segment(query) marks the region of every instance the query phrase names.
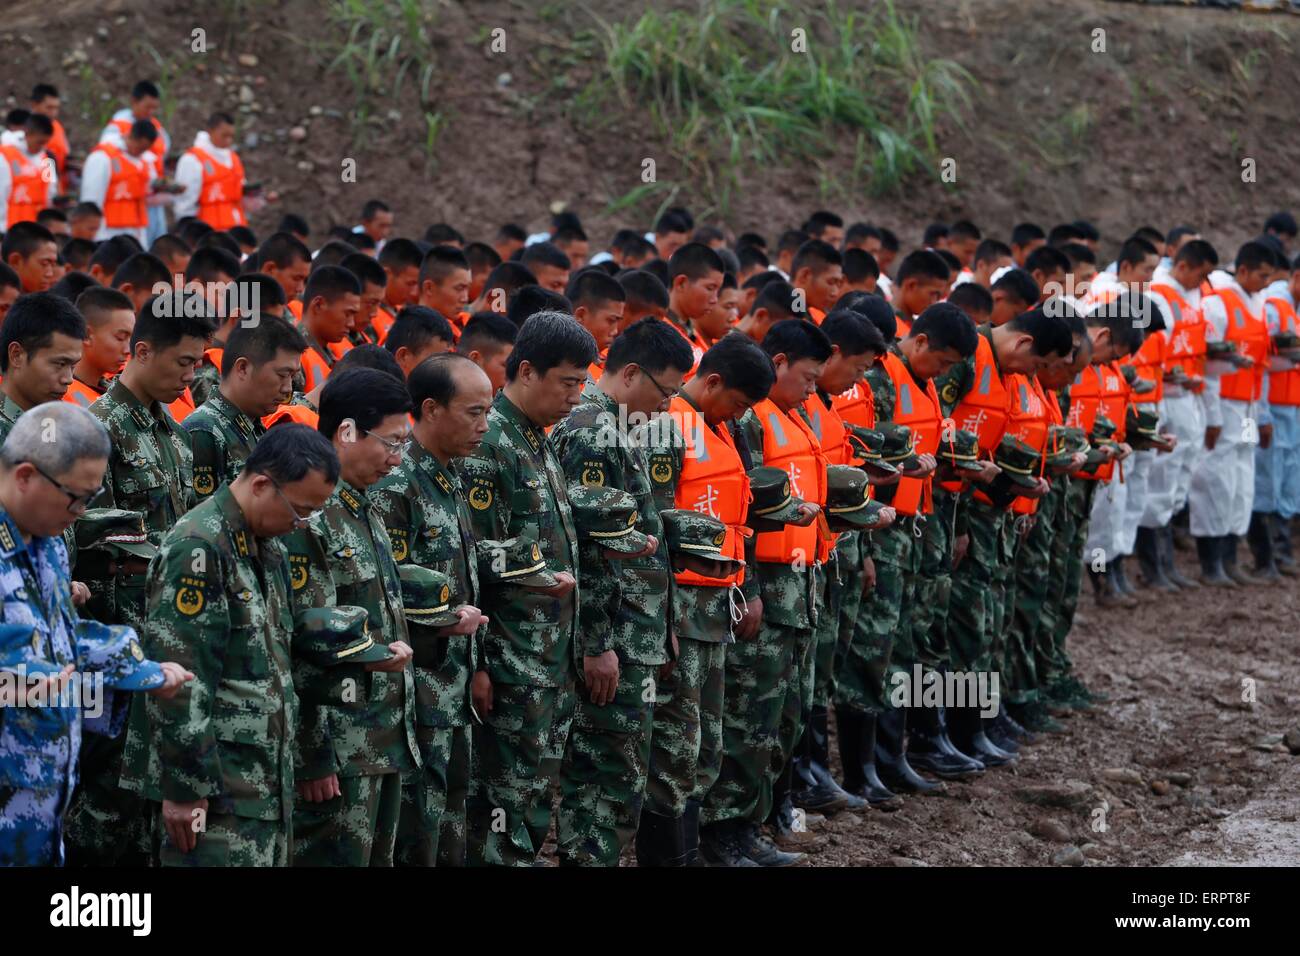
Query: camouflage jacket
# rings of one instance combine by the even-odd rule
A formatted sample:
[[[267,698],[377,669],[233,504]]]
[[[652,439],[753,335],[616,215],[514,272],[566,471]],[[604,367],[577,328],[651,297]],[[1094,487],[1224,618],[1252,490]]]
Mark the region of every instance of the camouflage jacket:
[[[817,580],[813,561],[788,563],[754,562],[751,569],[757,579],[763,604],[763,620],[769,623],[788,627],[806,629],[816,626],[815,588]],[[739,427],[755,456],[754,466],[761,464],[764,429],[761,419],[750,409],[739,421]],[[803,414],[802,406],[798,413]]]
[[[141,634],[145,651],[155,658],[177,661],[196,675],[172,699],[140,698],[132,711],[123,763],[122,786],[155,801],[209,799],[209,812],[268,820],[287,820],[293,805],[293,765],[297,702],[289,666],[293,618],[286,550],[277,539],[255,539],[229,487],[221,487],[207,500],[185,515],[164,539],[161,550],[151,563],[147,596],[148,621]]]
[[[318,517],[306,528],[292,532],[284,540],[289,556],[294,610],[351,604],[368,610],[370,635],[378,644],[408,640],[399,580],[385,527],[365,495],[342,480]],[[357,686],[341,686],[336,703],[302,705],[298,740],[297,778],[309,781],[330,775],[356,776],[414,769],[420,764],[415,734],[413,669],[409,667],[399,674],[363,670]]]
[[[0,404],[0,444],[1,446],[16,423],[17,419],[23,414],[23,410],[6,394],[0,392],[0,396],[3,400]]]
[[[578,575],[577,539],[566,490],[567,481],[545,433],[527,418],[502,392],[497,395],[488,416],[488,430],[476,455],[460,460],[475,537],[495,542],[520,535],[537,542],[550,570]],[[578,591],[559,599],[515,585],[500,576],[501,567],[484,541],[479,541],[479,569],[484,605],[491,618],[484,646],[486,660],[480,664],[494,682],[553,687],[568,685],[575,677],[574,644],[578,623]]]
[[[191,396],[197,409],[201,407],[214,395],[218,393],[221,375],[219,366],[211,361],[210,357],[205,353],[196,366],[194,378],[189,387]],[[222,345],[214,339],[211,344],[211,348],[221,349]]]
[[[399,466],[368,491],[375,512],[383,519],[396,562],[417,564],[446,574],[453,587],[452,605],[469,604],[477,607],[480,599],[475,546],[471,530],[469,511],[458,476],[415,440]],[[469,684],[481,654],[482,628],[472,641],[470,635],[449,636],[446,659],[438,669],[415,667],[417,726],[443,728],[469,724]]]
[[[94,507],[111,507],[143,513],[150,542],[160,546],[163,537],[194,504],[193,463],[189,433],[173,420],[165,407],[157,403],[146,407],[117,377],[106,394],[87,409],[107,428],[112,445],[104,492],[90,504]],[[144,605],[144,575],[120,573],[111,581],[78,573],[76,577],[89,585],[94,597],[92,612],[102,620],[142,626]]]
[[[184,420],[183,426],[190,436],[192,445],[194,477],[193,482],[195,494],[201,502],[224,483],[237,477],[256,444],[265,431],[260,420],[252,419],[217,391]]]
[[[636,436],[631,436],[619,426],[619,406],[594,383],[589,383],[582,392],[583,402],[553,429],[550,438],[570,485],[594,485],[621,489],[631,495],[638,507],[636,531],[656,537],[661,546],[652,556],[623,560],[609,560],[596,543],[582,542],[579,551],[582,590],[580,596],[580,654],[592,657],[613,649],[621,661],[651,665],[666,663],[668,642],[669,572],[663,528],[656,505],[645,452]]]

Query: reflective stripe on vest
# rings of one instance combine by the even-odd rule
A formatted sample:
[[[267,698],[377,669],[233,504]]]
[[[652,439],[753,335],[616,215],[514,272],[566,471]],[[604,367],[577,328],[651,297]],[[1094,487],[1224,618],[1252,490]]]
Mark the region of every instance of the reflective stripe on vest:
[[[675,395],[670,404],[670,414],[680,427],[685,443],[685,452],[675,492],[674,506],[678,509],[710,514],[727,526],[726,537],[720,550],[729,557],[744,561],[744,542],[749,530],[745,528],[750,500],[749,480],[729,430],[725,425],[710,429],[702,416],[682,397]],[[675,572],[674,577],[678,584],[723,587],[744,582],[744,571],[740,570],[725,578],[711,578],[690,570]]]

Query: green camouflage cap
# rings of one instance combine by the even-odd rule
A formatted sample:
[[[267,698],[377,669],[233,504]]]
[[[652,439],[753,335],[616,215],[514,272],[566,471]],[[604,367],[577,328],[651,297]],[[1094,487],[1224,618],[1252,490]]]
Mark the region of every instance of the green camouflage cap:
[[[1037,475],[1040,453],[1019,439],[1012,436],[1004,436],[995,453],[994,461],[1003,472],[998,478],[1027,489],[1037,487]]]
[[[846,423],[849,442],[854,455],[863,461],[862,467],[869,472],[886,476],[897,474],[898,469],[892,464],[883,460],[882,453],[886,438],[880,431]]]
[[[1176,366],[1171,370],[1167,371],[1164,376],[1166,381],[1181,386],[1186,386],[1192,383],[1192,379],[1184,370],[1181,366]]]
[[[409,624],[437,628],[456,623],[460,618],[451,606],[452,595],[449,578],[444,574],[423,566],[411,564],[401,564],[398,568],[401,585],[404,614]]]
[[[1154,382],[1139,375],[1137,367],[1133,365],[1120,365],[1120,371],[1126,382],[1135,393],[1144,394],[1153,391],[1156,387]]]
[[[1105,415],[1100,413],[1095,417],[1092,433],[1092,441],[1094,445],[1112,441],[1118,429],[1117,425]]]
[[[526,587],[551,588],[557,584],[557,578],[548,568],[540,546],[532,537],[517,536],[500,541],[479,540],[480,555],[486,549],[494,561],[500,558],[504,563],[504,570],[497,575],[501,583]]]
[[[711,577],[723,578],[744,567],[744,562],[730,557],[721,550],[726,539],[727,525],[708,514],[682,509],[669,509],[659,513],[664,527],[665,539],[670,559],[677,570],[692,569]]]
[[[1206,353],[1207,359],[1231,364],[1239,368],[1247,367],[1253,364],[1249,357],[1241,353],[1235,341],[1222,340],[1206,342]]]
[[[1090,448],[1086,433],[1080,428],[1074,426],[1054,425],[1049,427],[1049,445],[1055,445],[1057,451],[1048,454],[1047,460],[1050,465],[1063,465],[1068,464],[1074,455],[1088,452]]]
[[[978,438],[974,433],[966,430],[954,430],[945,433],[935,454],[938,461],[946,464],[959,471],[980,472]]]
[[[332,607],[311,608],[302,613],[299,626],[294,635],[293,653],[318,666],[327,667],[341,664],[366,663],[388,660],[392,655],[386,645],[376,643],[369,634],[367,610],[357,606],[340,605]]]
[[[886,437],[882,453],[883,460],[892,464],[900,471],[904,472],[914,469],[919,458],[914,452],[914,439],[912,431],[908,426],[890,422],[879,425],[878,430]]]
[[[1126,441],[1136,449],[1143,449],[1153,447],[1160,443],[1158,428],[1159,417],[1156,412],[1129,405],[1126,416]]]
[[[858,530],[863,527],[873,525],[883,505],[870,498],[870,487],[866,473],[861,469],[853,466],[833,464],[827,468],[827,496],[826,515],[829,528],[834,532]]]
[[[618,488],[599,486],[575,485],[569,487],[569,498],[576,527],[582,538],[603,548],[626,554],[635,554],[644,551],[648,544],[648,537],[636,529],[639,512],[635,499],[627,492]]]
[[[804,501],[792,495],[789,474],[782,469],[766,466],[759,466],[748,472],[753,499],[748,513],[755,531],[778,530],[783,525],[800,519],[799,507]]]
[[[111,508],[88,509],[75,523],[75,534],[78,551],[99,550],[120,552],[150,560],[159,549],[149,541],[145,529],[143,513]]]
[[[1300,336],[1291,331],[1281,331],[1272,335],[1272,342],[1274,347],[1279,351],[1285,351],[1300,348]]]

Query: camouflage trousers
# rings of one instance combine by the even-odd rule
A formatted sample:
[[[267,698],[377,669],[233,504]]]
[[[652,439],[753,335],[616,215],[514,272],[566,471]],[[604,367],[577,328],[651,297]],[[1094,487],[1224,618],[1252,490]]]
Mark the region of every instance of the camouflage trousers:
[[[161,804],[152,804],[153,834],[159,849],[159,863],[165,867],[284,867],[290,865],[293,841],[286,821],[253,819],[227,814],[208,814],[204,820],[204,830],[197,835],[196,847],[184,854],[172,844],[164,829]]]
[[[1043,638],[1036,642],[1036,652],[1040,657],[1039,680],[1045,686],[1068,675],[1073,666],[1066,650],[1066,640],[1073,626],[1087,557],[1084,552],[1089,530],[1089,518],[1099,482],[1072,477],[1063,500],[1061,529],[1053,546],[1052,565],[1053,588],[1049,593],[1047,603],[1052,619],[1045,627]]]
[[[723,743],[724,670],[729,645],[679,638],[678,657],[669,676],[657,684],[644,808],[659,815],[675,818],[683,816],[688,799],[700,799],[716,781],[721,768]]]
[[[1027,537],[1022,540],[1015,562],[1015,604],[1008,640],[1009,651],[1003,673],[1005,682],[1004,696],[1010,703],[1029,703],[1037,699],[1041,683],[1038,667],[1040,636],[1046,629],[1042,626],[1048,595],[1053,585],[1052,556],[1065,495],[1065,480],[1055,479],[1050,494],[1039,500],[1034,524]]]
[[[897,634],[901,636],[910,625],[908,609],[909,592],[915,585],[915,562],[919,562],[921,551],[914,543],[915,520],[904,517],[888,529],[872,532],[870,551],[876,570],[876,586],[861,599],[852,635],[845,648],[837,676],[834,699],[836,706],[848,708],[858,712],[880,714],[887,708],[886,680]]]
[[[651,746],[658,666],[622,663],[614,701],[601,707],[591,703],[584,687],[578,686],[579,697],[564,756],[561,773],[561,798],[557,822],[558,855],[564,865],[617,866],[621,851],[634,838],[641,813]]]
[[[64,863],[61,826],[67,792],[66,785],[56,788],[37,790],[0,785],[0,866],[57,866]]]
[[[849,642],[862,598],[862,562],[857,532],[841,534],[833,553],[832,561],[822,569],[826,572],[825,599],[821,606],[816,631],[813,668],[814,674],[813,707],[830,708],[835,695],[836,675],[845,647]]]
[[[954,671],[987,673],[995,666],[994,646],[999,618],[1003,615],[1002,569],[1006,562],[1004,533],[1007,519],[1005,510],[969,498],[965,502],[969,543],[964,559],[953,569],[947,629],[949,660]]]
[[[948,617],[952,583],[952,563],[955,515],[960,503],[959,495],[944,490],[936,485],[934,493],[935,510],[923,525],[916,585],[910,609],[913,662],[921,665],[923,675],[948,669],[949,661],[947,638]],[[898,660],[899,665],[907,666],[908,662]]]
[[[754,639],[736,642],[726,650],[723,719],[723,750],[719,777],[703,798],[700,820],[702,825],[733,819],[746,819],[762,824],[772,809],[773,762],[781,758],[782,728],[791,681],[795,678],[795,648],[801,644],[805,650],[811,646],[811,633],[804,628],[802,642],[799,629],[771,623],[765,617]]]
[[[473,730],[471,785],[466,808],[468,865],[530,866],[535,862],[549,830],[554,795],[558,787],[561,763],[574,712],[575,698],[573,687],[545,687],[496,683],[493,688],[493,708]]]
[[[400,816],[402,792],[402,775],[395,771],[389,773],[338,777],[341,795],[316,804],[297,798],[293,818],[293,865],[298,866],[381,867],[392,866]]]
[[[414,778],[403,784],[395,862],[402,866],[463,866],[465,862],[465,806],[469,782],[470,750],[470,729],[467,725],[443,728],[423,727],[416,728],[424,768]]]
[[[1000,673],[999,693],[1009,683],[1009,668],[1021,666],[1012,659],[1024,656],[1013,646],[1012,636],[1017,588],[1015,571],[1016,561],[1023,537],[1023,533],[1032,523],[1029,516],[1009,512],[1004,519],[1001,537],[1002,548],[994,579],[995,597],[993,622],[992,661]]]
[[[815,682],[815,648],[818,640],[815,629],[799,629],[794,632],[795,637],[791,653],[785,698],[781,714],[777,738],[778,746],[769,764],[763,793],[772,795],[774,786],[789,762],[811,716]],[[768,814],[772,810],[769,801]]]
[[[84,733],[79,760],[79,784],[73,794],[64,825],[68,864],[72,866],[145,866],[153,860],[151,806],[142,797],[119,786],[126,735],[126,726],[114,737],[91,733]]]

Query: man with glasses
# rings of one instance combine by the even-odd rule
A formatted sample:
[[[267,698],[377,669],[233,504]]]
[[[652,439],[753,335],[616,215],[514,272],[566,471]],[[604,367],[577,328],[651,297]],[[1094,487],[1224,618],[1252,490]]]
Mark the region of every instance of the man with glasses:
[[[84,719],[107,724],[121,719],[121,712],[101,698],[102,710],[93,706],[91,696],[62,697],[85,689],[91,671],[115,691],[149,687],[154,695],[173,695],[190,675],[180,664],[147,661],[129,628],[107,630],[80,619],[73,603],[67,556],[61,535],[85,509],[86,502],[99,492],[109,453],[109,437],[91,415],[76,406],[58,401],[36,406],[19,419],[0,451],[0,659],[5,669],[22,675],[18,687],[28,695],[43,691],[45,706],[24,706],[26,699],[0,701],[0,866],[53,866],[63,862],[62,819],[76,783]]]
[[[0,326],[0,372],[4,373],[0,387],[0,443],[7,436],[19,416],[28,409],[40,403],[61,400],[71,383],[76,365],[80,362],[87,331],[85,320],[68,300],[47,292],[19,296],[5,315]]]
[[[196,679],[171,700],[154,701],[132,712],[121,783],[150,802],[163,866],[288,866],[294,801],[294,760],[297,717],[291,670],[291,642],[294,626],[290,561],[281,537],[304,524],[332,496],[339,477],[339,459],[328,439],[304,425],[291,424],[274,429],[252,450],[239,475],[183,517],[164,539],[148,585],[148,621],[140,635],[145,652],[174,659],[194,673]]]
[[[304,338],[291,324],[279,318],[265,315],[254,317],[250,325],[237,325],[229,334],[222,353],[220,385],[203,405],[185,419],[184,427],[190,434],[194,459],[194,491],[199,501],[205,500],[223,483],[236,477],[265,430],[261,420],[291,399],[293,375],[300,369],[300,356],[307,346]]]
[[[287,538],[293,604],[299,610],[338,605],[360,606],[368,612],[368,630],[376,644],[388,645],[390,658],[366,664],[365,687],[341,687],[339,703],[303,702],[298,735],[293,861],[296,866],[392,866],[404,779],[413,778],[422,767],[415,729],[415,686],[397,568],[384,525],[368,496],[371,487],[400,464],[409,443],[411,399],[402,380],[384,372],[365,368],[332,374],[321,393],[318,431],[332,442],[340,462],[340,480],[321,513]]]
[[[142,513],[149,542],[156,546],[194,504],[192,452],[188,434],[172,417],[167,407],[186,392],[215,324],[197,291],[197,302],[176,294],[150,298],[141,309],[131,335],[131,358],[106,392],[87,409],[107,428],[112,445],[103,493],[90,504]],[[68,815],[69,860],[86,865],[142,864],[151,856],[149,808],[137,795],[118,787],[125,732],[113,736],[91,735],[82,751],[81,788]],[[129,625],[144,631],[147,563],[141,558],[116,561],[105,551],[78,554],[74,575],[91,587],[86,612],[102,622]]]
[[[452,586],[449,598],[460,614],[460,622],[445,628],[441,664],[430,668],[416,662],[417,730],[424,766],[423,777],[405,786],[396,860],[401,865],[464,866],[466,853],[466,802],[470,773],[470,682],[481,656],[481,626],[487,619],[482,613],[470,512],[454,463],[476,451],[487,429],[487,415],[494,399],[488,376],[469,357],[448,353],[429,358],[412,369],[407,384],[414,406],[414,440],[398,468],[377,483],[370,496],[386,526],[394,557],[399,564],[417,564],[446,575]]]
[[[628,425],[665,411],[695,361],[689,343],[659,320],[647,317],[613,338],[598,381],[585,385],[581,404],[553,429],[551,437],[576,502],[577,488],[611,488],[627,492],[636,503],[634,530],[648,537],[649,545],[642,553],[619,553],[601,547],[599,539],[584,540],[580,546],[580,648],[579,699],[562,766],[562,798],[558,823],[558,853],[563,864],[617,866],[621,851],[636,835],[650,755],[655,690],[659,669],[670,660],[668,564],[667,551],[656,546],[664,535],[641,431]]]

